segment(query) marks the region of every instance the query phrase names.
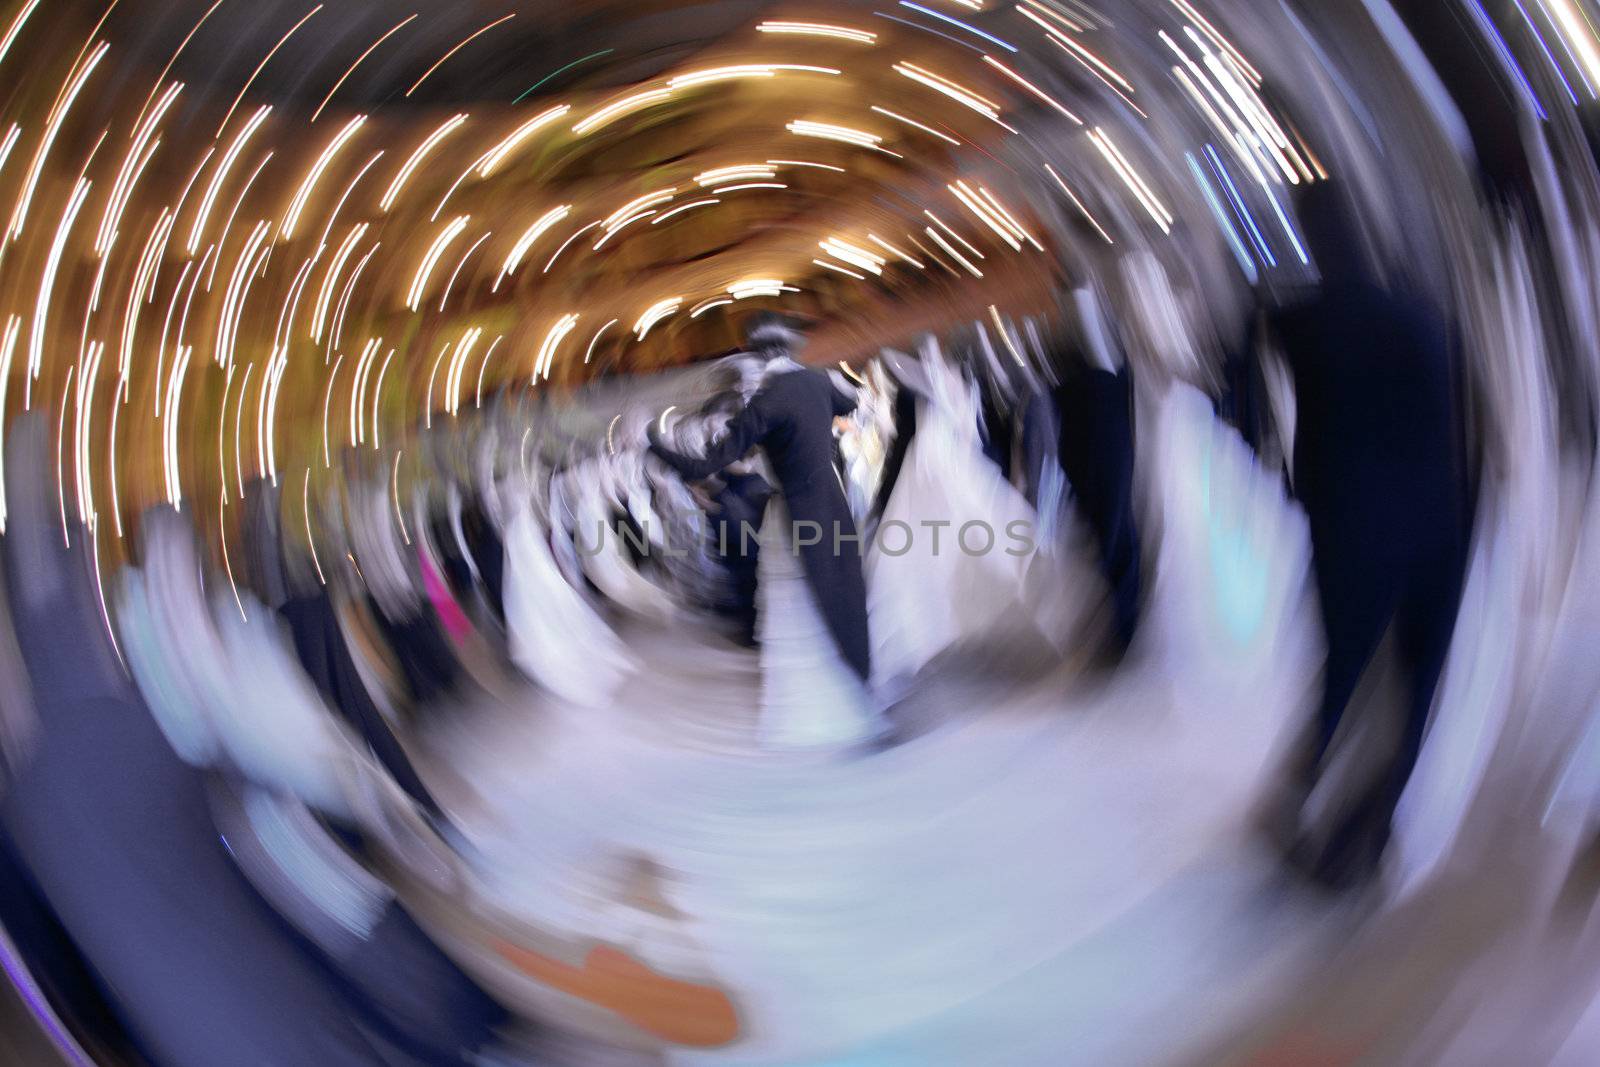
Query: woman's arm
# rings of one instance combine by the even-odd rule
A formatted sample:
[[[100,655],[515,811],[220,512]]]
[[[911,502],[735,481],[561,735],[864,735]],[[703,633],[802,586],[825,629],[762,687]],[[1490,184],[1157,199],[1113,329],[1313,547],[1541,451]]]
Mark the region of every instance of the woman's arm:
[[[752,403],[745,406],[730,422],[724,434],[710,443],[703,457],[694,457],[673,451],[662,442],[655,424],[651,424],[649,434],[651,451],[675,469],[687,481],[697,481],[719,472],[748,453],[764,436],[766,428],[764,419],[756,404]]]

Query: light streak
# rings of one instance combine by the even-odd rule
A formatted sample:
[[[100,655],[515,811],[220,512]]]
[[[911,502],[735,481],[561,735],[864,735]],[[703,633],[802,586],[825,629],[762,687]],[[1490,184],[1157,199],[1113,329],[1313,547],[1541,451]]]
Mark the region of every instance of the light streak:
[[[871,110],[913,127],[950,144],[959,146],[961,142],[957,139],[913,119],[877,105],[872,105]]]
[[[841,25],[809,22],[770,20],[757,25],[758,32],[791,35],[814,36],[844,40],[856,43],[871,45],[876,43],[877,37],[875,33]]]
[[[303,509],[305,529],[308,546],[320,584],[327,585],[318,557],[312,530],[309,497],[310,468],[308,467],[305,474],[303,493]]]
[[[601,128],[622,117],[667,101],[674,94],[671,88],[661,88],[641,91],[622,98],[595,111],[572,127],[572,132],[583,135]]]
[[[931,9],[910,0],[900,0],[900,5],[956,27],[968,33],[999,46],[1013,53],[1018,53],[1018,47],[953,17]]]
[[[979,269],[964,257],[937,232],[931,227],[924,227],[924,231],[943,249],[974,276],[981,279],[984,275]]]
[[[316,184],[335,156],[366,122],[366,115],[358,115],[343,127],[324,149],[307,174],[297,191],[284,218],[280,232],[284,238],[293,238],[295,228]]]
[[[335,83],[312,114],[309,122],[314,123],[339,89],[359,65],[388,38],[419,16],[415,12],[398,23],[380,37],[361,54]]]
[[[398,490],[399,467],[404,451],[396,451],[391,480],[391,497],[395,513],[405,543],[409,548],[411,544],[400,504]]]
[[[389,211],[412,174],[428,154],[447,136],[466,122],[467,115],[462,113],[454,116],[443,123],[421,142],[402,166],[379,202],[380,209],[385,213]]]
[[[225,114],[217,129],[215,137],[219,138],[237,108],[244,98],[255,79],[270,60],[288,39],[326,5],[318,4],[285,33],[263,58],[247,80]]]
[[[836,272],[848,275],[858,280],[865,280],[866,276],[844,267],[822,259],[813,259],[813,263]]]
[[[396,349],[390,349],[384,360],[374,387],[373,395],[371,424],[374,450],[378,450],[381,446],[379,431],[379,416],[381,397],[381,392],[386,375],[395,354]]]
[[[1174,218],[1122,154],[1101,127],[1096,127],[1088,134],[1091,140],[1156,222],[1164,234],[1169,232]]]
[[[467,260],[476,249],[489,239],[491,232],[486,231],[476,242],[467,249],[451,274],[444,288],[439,305],[439,311],[443,312],[450,293],[457,277],[464,266]]]
[[[556,261],[570,244],[585,233],[601,224],[601,220],[597,220],[588,224],[573,233],[555,252],[547,262],[541,273],[548,273]]]
[[[464,214],[449,223],[433,241],[419,266],[407,295],[406,306],[413,311],[418,311],[429,278],[435,265],[449,244],[464,231],[471,217]]]
[[[924,209],[924,214],[977,258],[982,259],[986,258],[978,249],[964,238],[952,227],[930,210]]]
[[[1000,71],[1017,84],[1021,86],[1033,95],[1048,104],[1075,124],[1080,126],[1084,124],[1082,119],[1059,102],[1019,74],[990,56],[986,55],[982,57],[985,63]]]
[[[596,345],[603,334],[621,320],[614,318],[598,329],[586,349],[583,362],[588,365]]]
[[[681,305],[682,297],[674,297],[661,300],[650,306],[641,316],[634,328],[638,340],[643,341],[651,328],[664,319],[677,311]]]
[[[1084,217],[1108,244],[1114,244],[1113,239],[1093,216],[1085,205],[1060,176],[1049,164],[1045,164],[1044,168],[1051,176]]]
[[[579,314],[569,313],[560,318],[547,333],[538,351],[531,381],[536,384],[541,375],[548,381],[556,350],[560,344],[575,327],[579,319]]]
[[[716,204],[722,202],[718,199],[713,197],[689,202],[679,205],[657,215],[651,222],[652,226],[658,225],[666,220],[679,214],[695,208]]]
[[[487,350],[481,363],[477,378],[475,396],[475,408],[481,409],[482,403],[482,393],[485,371],[496,348],[504,338],[503,334],[496,337]]]
[[[896,246],[870,232],[867,239],[897,256],[918,269],[925,269],[924,264]]]
[[[467,37],[447,52],[426,71],[403,95],[409,97],[444,63],[474,39],[491,29],[513,18],[516,13],[512,12],[484,26]]]
[[[45,132],[30,164],[8,228],[9,237],[13,241],[21,235],[47,156],[57,137],[69,111],[90,75],[109,50],[109,45],[102,41],[91,53],[89,59],[77,70],[56,107],[52,111],[47,121]]]
[[[4,413],[12,363],[21,331],[22,321],[20,316],[10,315],[3,334],[0,334],[0,413]],[[5,533],[7,517],[4,450],[3,434],[0,434],[0,533]]]
[[[531,225],[519,238],[505,259],[500,273],[490,291],[497,292],[503,279],[508,275],[514,273],[533,244],[549,229],[569,216],[573,205],[562,205],[548,211]]]
[[[88,195],[92,184],[86,179],[80,177],[53,238],[40,284],[29,341],[28,375],[25,379],[25,409],[31,408],[31,383],[38,379],[42,366],[48,312],[61,260],[71,228]]]
[[[571,111],[569,105],[561,104],[547,110],[529,120],[510,134],[486,156],[479,168],[480,177],[487,178],[528,138],[540,129]]]
[[[322,428],[322,447],[325,469],[331,467],[329,416],[331,408],[331,402],[338,374],[345,356],[341,353],[334,362],[327,384],[323,405]]]
[[[691,309],[689,315],[691,319],[697,318],[705,312],[719,306],[731,305],[735,300],[730,297],[715,297],[702,302]]]
[[[734,185],[722,186],[718,188],[719,195],[739,191],[754,189],[786,189],[787,184],[779,182],[755,182]]]

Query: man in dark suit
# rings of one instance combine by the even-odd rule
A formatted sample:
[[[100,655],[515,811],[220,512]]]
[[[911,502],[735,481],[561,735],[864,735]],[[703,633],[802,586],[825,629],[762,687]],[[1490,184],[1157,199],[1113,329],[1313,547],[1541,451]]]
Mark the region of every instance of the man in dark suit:
[[[782,360],[790,366],[772,368],[759,390],[728,424],[727,431],[699,457],[687,456],[665,447],[652,424],[651,451],[692,482],[719,472],[758,446],[767,453],[795,527],[795,539],[811,590],[843,658],[865,683],[871,678],[865,583],[859,542],[858,533],[833,463],[833,419],[853,411],[857,401],[837,388],[825,373],[791,363],[788,355],[795,336],[780,321],[760,321],[749,334],[750,350],[770,361]]]
[[[1100,567],[1111,591],[1115,638],[1121,651],[1125,651],[1137,631],[1142,593],[1141,545],[1134,507],[1133,482],[1135,451],[1131,370],[1114,349],[1109,329],[1099,318],[1098,306],[1091,297],[1078,299],[1079,341],[1059,356],[1060,383],[1053,392],[1060,425],[1060,463],[1072,490],[1080,517],[1088,524],[1099,547]]]
[[[1425,302],[1380,288],[1361,251],[1349,206],[1335,183],[1320,183],[1303,193],[1297,211],[1322,281],[1316,292],[1270,315],[1270,328],[1290,368],[1298,410],[1293,462],[1294,488],[1309,518],[1314,570],[1327,642],[1327,660],[1317,718],[1299,772],[1304,796],[1324,770],[1359,679],[1390,627],[1406,691],[1398,747],[1325,833],[1301,836],[1290,855],[1320,882],[1339,884],[1359,881],[1372,874],[1390,835],[1392,816],[1417,759],[1438,679],[1451,641],[1466,567],[1470,522],[1469,479],[1453,354],[1446,326]]]

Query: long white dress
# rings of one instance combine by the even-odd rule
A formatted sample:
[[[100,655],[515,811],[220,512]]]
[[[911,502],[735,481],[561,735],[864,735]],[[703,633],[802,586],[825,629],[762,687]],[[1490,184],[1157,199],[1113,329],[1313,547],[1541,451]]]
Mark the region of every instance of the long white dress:
[[[869,690],[840,654],[805,576],[803,562],[791,541],[792,520],[780,494],[771,499],[759,535],[757,613],[762,675],[759,740],[762,747],[773,750],[840,748],[867,742],[883,733],[885,723],[874,707]]]
[[[511,658],[521,670],[565,702],[594,708],[610,702],[635,668],[634,660],[610,626],[564,577],[546,541],[544,529],[534,516],[530,502],[519,503],[505,533],[504,604]]]
[[[919,403],[917,428],[867,558],[866,569],[875,680],[897,688],[944,650],[988,631],[1005,616],[1036,600],[1026,587],[1037,561],[1035,512],[983,453],[978,433],[978,397],[959,369],[931,350],[921,360],[927,388]]]

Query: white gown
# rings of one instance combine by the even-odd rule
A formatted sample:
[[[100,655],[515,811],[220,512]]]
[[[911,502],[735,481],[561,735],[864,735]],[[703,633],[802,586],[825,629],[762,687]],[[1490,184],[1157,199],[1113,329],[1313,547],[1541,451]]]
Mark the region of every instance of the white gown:
[[[943,650],[990,630],[1007,614],[1026,607],[1035,598],[1026,587],[1030,577],[1049,580],[1033,570],[1040,555],[1029,547],[1037,533],[1034,510],[983,453],[977,427],[978,396],[957,368],[933,353],[922,360],[928,386],[919,404],[917,428],[865,563],[875,680],[889,686],[900,686]],[[922,525],[926,522],[947,524],[936,528]],[[1011,536],[1025,532],[1028,542]]]
[[[560,698],[573,704],[597,708],[610,702],[635,668],[634,659],[607,623],[562,574],[528,501],[520,502],[505,532],[506,563],[503,595],[511,658],[523,672]]]
[[[822,615],[790,537],[791,518],[781,495],[773,496],[759,534],[757,612],[762,674],[759,738],[762,747],[773,750],[842,748],[869,741],[883,733],[885,723],[876,711],[867,688],[841,656]]]

